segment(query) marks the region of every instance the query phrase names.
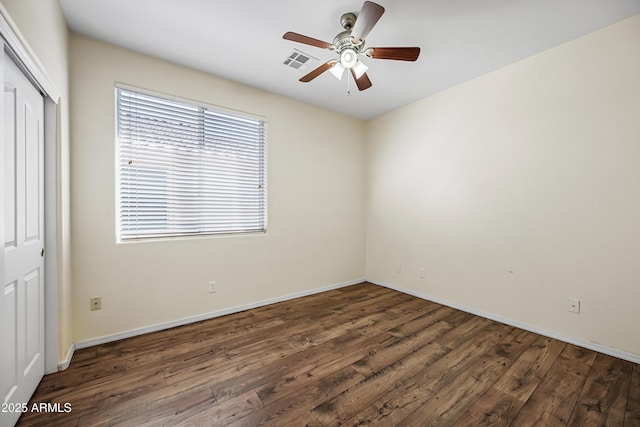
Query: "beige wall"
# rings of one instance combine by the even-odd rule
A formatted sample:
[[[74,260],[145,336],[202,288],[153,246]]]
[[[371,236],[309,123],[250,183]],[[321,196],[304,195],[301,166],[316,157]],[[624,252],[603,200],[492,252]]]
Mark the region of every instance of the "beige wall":
[[[364,276],[364,123],[305,104],[79,36],[71,35],[72,159],[73,274],[74,280],[74,339],[80,342],[126,331],[360,279]],[[268,135],[268,231],[266,235],[257,235],[157,241],[145,243],[116,244],[114,177],[114,87],[115,81],[267,117]],[[102,311],[89,312],[89,297],[102,296]],[[209,280],[217,281],[217,293],[207,294]]]
[[[58,283],[59,325],[59,360],[64,361],[73,342],[72,331],[73,320],[71,303],[72,293],[71,282],[70,223],[69,142],[69,131],[68,34],[67,26],[57,1],[27,0],[1,0],[4,6],[41,63],[62,97],[59,101],[59,137],[57,149],[57,161],[58,175],[57,179],[58,205]]]
[[[640,323],[640,129],[640,15],[636,16],[439,94],[380,117],[367,124],[366,167],[366,226],[367,278],[572,339],[640,355],[637,327]],[[568,297],[582,299],[582,312],[578,315],[568,313]],[[425,279],[417,277],[420,268],[425,267]]]

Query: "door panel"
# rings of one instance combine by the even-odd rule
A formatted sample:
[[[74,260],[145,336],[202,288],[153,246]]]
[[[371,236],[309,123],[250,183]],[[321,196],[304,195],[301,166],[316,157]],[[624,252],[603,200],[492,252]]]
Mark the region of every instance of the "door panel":
[[[41,325],[40,302],[40,293],[41,283],[40,270],[39,268],[27,274],[24,278],[24,285],[26,294],[24,311],[26,314],[26,324],[25,333],[26,337],[25,354],[26,356],[25,361],[26,365],[24,368],[25,375],[29,374],[30,369],[32,369],[41,356],[42,350],[39,339],[42,335]]]
[[[1,322],[0,327],[0,356],[2,376],[0,380],[0,403],[7,403],[15,405],[26,404],[44,375],[44,273],[43,241],[44,223],[44,155],[43,134],[44,102],[42,97],[6,54],[4,60],[4,133],[3,137],[4,153],[4,225],[4,273],[0,295]],[[13,425],[19,416],[20,412],[1,412],[0,417],[0,426]]]
[[[24,136],[25,166],[24,175],[25,179],[24,196],[25,236],[24,243],[33,243],[40,240],[41,211],[40,206],[43,199],[41,180],[41,168],[42,162],[41,155],[42,139],[39,134],[42,127],[42,119],[37,117],[37,113],[33,111],[34,106],[26,102],[23,107],[24,109],[24,117],[23,121],[25,134]],[[43,107],[39,110],[42,114]],[[38,241],[34,243],[38,246]]]
[[[15,89],[10,87],[5,87],[4,98],[4,128],[5,132],[4,137],[4,171],[5,177],[4,214],[5,248],[15,247],[17,234],[16,209],[17,196],[16,187],[16,168],[15,119],[16,115],[15,108],[16,96]]]

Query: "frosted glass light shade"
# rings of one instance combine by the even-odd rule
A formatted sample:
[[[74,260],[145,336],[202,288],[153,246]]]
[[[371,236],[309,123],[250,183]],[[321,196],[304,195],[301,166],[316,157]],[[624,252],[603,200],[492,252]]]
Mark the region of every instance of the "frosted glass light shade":
[[[368,66],[365,65],[365,64],[358,60],[354,66],[353,65],[352,69],[355,75],[355,78],[358,79],[368,70]]]
[[[335,65],[330,68],[329,70],[333,76],[337,78],[340,81],[344,73],[345,69],[341,62],[337,61]]]

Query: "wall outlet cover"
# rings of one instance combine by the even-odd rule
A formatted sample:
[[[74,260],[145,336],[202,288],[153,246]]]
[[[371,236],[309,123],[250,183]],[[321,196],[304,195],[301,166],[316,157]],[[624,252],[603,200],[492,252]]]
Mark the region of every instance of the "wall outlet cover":
[[[578,299],[573,298],[569,299],[569,312],[577,314],[581,313],[580,312],[580,300]]]

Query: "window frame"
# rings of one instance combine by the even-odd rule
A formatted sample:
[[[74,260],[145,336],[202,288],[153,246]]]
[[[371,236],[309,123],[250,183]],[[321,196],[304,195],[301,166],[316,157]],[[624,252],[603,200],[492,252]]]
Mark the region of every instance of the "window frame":
[[[267,177],[267,133],[268,123],[265,117],[250,113],[231,109],[208,103],[133,86],[117,82],[114,87],[115,115],[115,162],[115,230],[117,243],[146,242],[164,240],[203,238],[213,237],[263,235],[267,233],[268,206]],[[120,127],[120,91],[126,91],[157,98],[163,101],[181,103],[201,110],[203,117],[203,134],[204,132],[204,117],[207,111],[215,115],[259,122],[262,136],[259,149],[260,159],[257,165],[257,174],[261,183],[260,191],[261,199],[255,206],[261,213],[261,229],[235,229],[228,227],[221,231],[214,231],[207,229],[195,232],[191,231],[176,232],[170,231],[145,234],[143,231],[134,235],[123,230],[123,209],[122,192],[123,164],[121,160],[122,142]],[[202,201],[200,195],[197,200]],[[203,139],[202,144],[206,144]]]

